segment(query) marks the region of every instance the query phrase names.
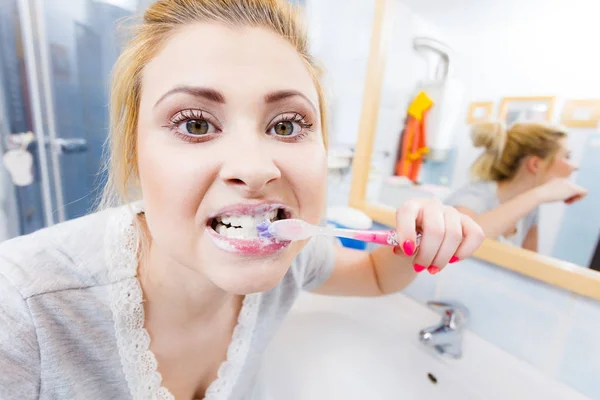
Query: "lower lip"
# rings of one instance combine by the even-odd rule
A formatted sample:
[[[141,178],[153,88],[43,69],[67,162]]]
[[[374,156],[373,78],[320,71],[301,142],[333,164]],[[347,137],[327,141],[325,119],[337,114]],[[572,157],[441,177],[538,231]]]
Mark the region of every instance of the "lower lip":
[[[206,231],[219,249],[232,253],[249,256],[263,256],[275,254],[288,246],[292,242],[288,241],[277,241],[274,239],[264,239],[260,238],[254,239],[229,238],[219,234],[211,228],[206,228]]]

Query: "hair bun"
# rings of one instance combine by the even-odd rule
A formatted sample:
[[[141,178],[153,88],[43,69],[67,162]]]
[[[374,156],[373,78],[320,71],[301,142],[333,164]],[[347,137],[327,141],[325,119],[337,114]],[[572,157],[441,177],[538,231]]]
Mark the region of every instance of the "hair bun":
[[[471,138],[472,142],[475,147],[484,147],[488,153],[497,154],[498,158],[502,154],[506,142],[507,132],[505,124],[501,122],[488,122],[484,123],[479,123],[472,126],[471,131]]]

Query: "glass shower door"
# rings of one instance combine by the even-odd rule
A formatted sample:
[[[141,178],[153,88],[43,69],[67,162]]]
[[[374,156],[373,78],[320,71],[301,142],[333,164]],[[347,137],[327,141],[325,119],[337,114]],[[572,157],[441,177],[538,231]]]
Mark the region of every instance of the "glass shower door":
[[[117,0],[94,1],[90,0],[3,0],[8,4],[0,9],[0,40],[3,59],[0,60],[0,77],[3,77],[4,87],[0,86],[0,97],[4,97],[8,114],[8,125],[3,153],[21,144],[19,133],[33,131],[36,140],[26,149],[34,155],[34,182],[24,187],[15,186],[11,189],[18,205],[19,234],[29,233],[42,227],[84,215],[94,207],[105,179],[102,164],[103,145],[108,134],[108,91],[110,70],[119,53],[116,24],[119,19],[131,15],[137,6],[137,1]]]
[[[26,73],[25,61],[18,5],[16,0],[5,0],[0,8],[0,114],[3,118],[0,124],[0,150],[4,158],[9,151],[17,150],[20,146],[15,139],[19,138],[19,133],[33,131],[32,115],[29,98],[29,89]],[[44,210],[44,197],[42,191],[42,171],[39,160],[38,148],[35,143],[27,146],[26,150],[32,153],[35,161],[33,166],[34,180],[29,186],[17,186],[12,183],[12,178],[7,168],[2,163],[2,184],[0,188],[3,200],[2,214],[5,218],[2,228],[5,237],[0,240],[17,235],[34,231],[47,225],[46,214]]]

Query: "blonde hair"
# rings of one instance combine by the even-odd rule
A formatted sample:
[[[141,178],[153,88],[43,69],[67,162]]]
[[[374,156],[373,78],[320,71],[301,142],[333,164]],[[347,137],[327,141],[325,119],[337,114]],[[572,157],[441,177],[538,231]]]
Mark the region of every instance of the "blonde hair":
[[[268,29],[281,36],[294,46],[304,61],[313,79],[318,95],[320,116],[324,143],[327,147],[326,107],[323,89],[320,83],[322,71],[308,52],[308,44],[306,31],[298,9],[284,0],[159,0],[152,4],[145,12],[142,23],[133,28],[133,35],[116,62],[113,73],[110,102],[110,131],[108,141],[108,157],[105,167],[108,173],[108,179],[98,208],[106,208],[136,200],[129,193],[139,190],[136,141],[137,125],[141,91],[141,79],[143,68],[155,55],[168,38],[179,28],[190,23],[215,22],[234,27],[260,27]]]
[[[567,136],[566,132],[558,128],[538,123],[517,123],[508,128],[502,123],[483,123],[472,126],[471,137],[474,147],[484,147],[485,151],[474,163],[471,168],[473,177],[480,180],[503,181],[512,179],[516,174],[523,159],[528,156],[536,156],[545,160],[553,158],[561,147],[559,141]]]

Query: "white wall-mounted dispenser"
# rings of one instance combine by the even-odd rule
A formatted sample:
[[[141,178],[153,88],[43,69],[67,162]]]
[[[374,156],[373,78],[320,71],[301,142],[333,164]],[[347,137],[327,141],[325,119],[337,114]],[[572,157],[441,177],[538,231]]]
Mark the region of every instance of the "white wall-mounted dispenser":
[[[464,106],[464,84],[452,76],[452,49],[438,40],[427,37],[415,37],[413,43],[414,49],[426,61],[426,77],[418,82],[415,94],[424,90],[434,102],[434,105],[428,114],[426,122],[427,137],[426,142],[430,152],[425,156],[428,160],[441,162],[446,160],[453,145],[453,140],[458,119]]]

